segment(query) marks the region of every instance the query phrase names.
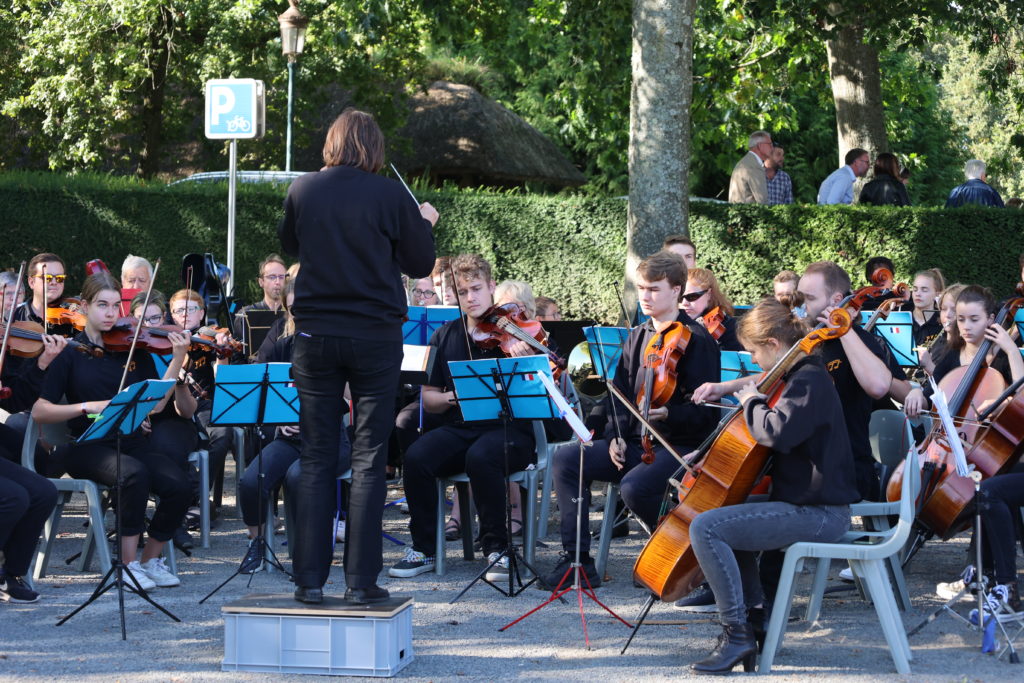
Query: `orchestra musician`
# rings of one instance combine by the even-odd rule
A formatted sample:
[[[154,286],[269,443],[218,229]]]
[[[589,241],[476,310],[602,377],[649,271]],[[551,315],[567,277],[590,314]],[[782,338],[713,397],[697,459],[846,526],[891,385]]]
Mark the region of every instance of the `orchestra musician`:
[[[690,339],[678,363],[676,389],[667,405],[649,410],[649,420],[680,453],[694,449],[715,427],[716,411],[697,404],[685,397],[698,387],[717,380],[720,375],[719,347],[704,328],[679,307],[687,281],[687,267],[677,254],[663,250],[642,261],[636,270],[636,288],[641,309],[651,319],[629,331],[612,381],[626,397],[636,397],[645,383],[644,353],[649,341],[677,320],[690,332]],[[585,449],[583,456],[583,512],[589,510],[591,481],[619,481],[622,500],[650,530],[656,527],[667,480],[680,465],[662,445],[656,443],[654,461],[649,464],[642,462],[641,424],[623,408],[609,412],[605,432]],[[552,464],[560,518],[560,537],[563,552],[558,564],[544,577],[549,589],[557,586],[574,559],[576,549],[576,521],[580,458],[578,445],[567,445],[555,451]],[[581,566],[591,586],[598,587],[602,582],[590,553],[590,534],[585,532],[580,537]]]
[[[13,321],[31,321],[44,325],[46,318],[46,308],[60,299],[64,292],[65,268],[63,260],[54,253],[38,253],[29,261],[26,269],[28,286],[32,297],[22,303],[14,310]]]
[[[190,499],[190,486],[183,470],[155,447],[145,425],[136,433],[121,439],[121,472],[120,513],[122,517],[121,555],[138,587],[146,590],[180,585],[180,580],[168,571],[160,554],[183,519]],[[47,370],[41,393],[32,410],[32,417],[40,424],[68,422],[73,436],[80,436],[91,424],[89,416],[101,413],[118,389],[129,354],[107,350],[100,358],[65,348]],[[104,348],[104,333],[110,331],[119,318],[121,299],[120,287],[108,273],[97,273],[87,278],[82,289],[83,306],[86,317],[85,329],[76,337],[76,341]],[[77,478],[90,479],[108,487],[116,486],[118,452],[112,437],[103,440],[68,444],[58,449],[67,472]],[[151,355],[138,347],[132,356],[124,386],[158,377]],[[183,382],[177,384],[150,414],[174,409],[182,418],[192,418],[186,408],[193,400]],[[167,336],[173,348],[172,358],[162,378],[176,381],[190,343],[188,334],[172,333]],[[148,538],[139,560],[136,555],[141,533],[146,529],[145,514],[150,493],[160,496],[155,512],[148,525]],[[65,396],[68,404],[60,403]]]
[[[692,269],[697,267],[696,262],[697,251],[694,243],[688,236],[681,234],[667,236],[663,242],[662,249],[675,253],[681,257],[687,269]]]
[[[439,215],[430,204],[415,205],[401,184],[378,174],[384,163],[384,136],[371,114],[348,108],[330,125],[323,150],[324,169],[298,177],[289,187],[278,232],[285,253],[297,255],[303,266],[296,280],[294,307],[296,333],[292,371],[300,398],[301,470],[296,491],[296,543],[292,550],[296,600],[309,603],[323,602],[322,588],[330,571],[336,469],[345,385],[349,386],[354,406],[353,471],[345,552],[346,599],[358,603],[387,601],[389,592],[375,584],[383,565],[381,528],[386,491],[385,469],[389,436],[393,428],[402,356],[402,320],[408,308],[401,273],[417,278],[428,275],[436,259],[432,229]]]
[[[686,286],[680,306],[690,318],[695,320],[710,331],[720,326],[720,330],[713,333],[721,349],[728,351],[742,351],[743,349],[736,335],[736,320],[733,316],[735,311],[731,301],[721,290],[713,271],[701,268],[693,268],[688,270]],[[704,317],[716,313],[721,318],[712,323]]]
[[[914,342],[915,346],[928,347],[943,330],[940,316],[938,303],[945,288],[944,278],[939,268],[931,268],[917,273],[914,278],[911,295],[913,304],[912,314]]]
[[[812,355],[798,361],[783,378],[785,385],[773,406],[748,377],[736,392],[749,433],[758,443],[772,450],[768,473],[772,478],[772,489],[768,501],[750,502],[708,510],[697,515],[690,526],[690,541],[703,573],[715,596],[723,632],[713,653],[690,667],[698,673],[726,674],[742,661],[745,671],[753,671],[757,653],[758,630],[764,631],[764,599],[756,557],[758,551],[779,549],[800,541],[835,543],[850,527],[850,504],[859,500],[851,446],[846,432],[833,427],[844,419],[839,395],[819,357]],[[738,332],[744,346],[762,368],[772,368],[807,331],[806,323],[773,298],[760,302],[740,320]]]
[[[939,298],[938,304],[941,329],[940,333],[931,341],[929,346],[919,351],[919,367],[929,375],[934,372],[935,361],[941,357],[945,350],[951,327],[956,324],[956,300],[960,293],[966,285],[956,283],[946,286]]]
[[[781,270],[773,279],[773,295],[776,299],[781,301],[784,296],[790,297],[796,293],[800,277],[797,273],[791,270]]]

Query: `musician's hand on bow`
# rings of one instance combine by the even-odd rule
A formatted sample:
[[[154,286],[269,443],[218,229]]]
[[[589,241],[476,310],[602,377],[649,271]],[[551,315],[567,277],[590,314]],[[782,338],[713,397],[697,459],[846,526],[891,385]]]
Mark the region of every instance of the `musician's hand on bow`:
[[[903,410],[908,417],[917,417],[921,412],[927,408],[928,402],[921,388],[913,388],[907,395],[904,400]]]
[[[658,408],[651,408],[648,413],[648,421],[653,422],[666,420],[668,416],[668,409],[666,405]]]
[[[767,397],[758,391],[756,383],[752,380],[735,392],[735,396],[740,403],[745,405],[747,401],[757,398],[766,399]]]
[[[725,386],[721,383],[704,383],[697,388],[693,393],[692,398],[692,402],[696,404],[719,401],[726,393]]]
[[[190,335],[185,332],[169,332],[167,336],[172,346],[172,355],[176,358],[184,359],[191,346],[191,342]]]
[[[614,438],[609,441],[608,447],[609,449],[609,456],[613,464],[618,470],[622,470],[625,464],[625,459],[626,445],[624,440],[620,438]]]
[[[299,425],[283,425],[278,428],[280,434],[285,437],[293,437],[298,435],[300,430]]]

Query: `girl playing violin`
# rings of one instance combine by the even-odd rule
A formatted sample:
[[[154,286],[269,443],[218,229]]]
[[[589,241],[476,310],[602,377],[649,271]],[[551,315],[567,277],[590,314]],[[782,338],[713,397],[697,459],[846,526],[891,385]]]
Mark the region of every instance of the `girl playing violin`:
[[[190,498],[190,489],[185,473],[156,447],[144,427],[138,432],[121,439],[121,494],[122,536],[120,540],[122,556],[138,586],[143,589],[177,586],[181,581],[167,570],[160,555],[164,546],[184,517]],[[82,354],[69,349],[64,350],[52,363],[44,380],[41,394],[32,411],[33,418],[41,424],[67,422],[76,438],[92,424],[88,416],[101,413],[118,390],[128,353],[107,351],[101,358]],[[98,273],[86,279],[82,292],[86,325],[76,340],[104,348],[104,332],[110,331],[118,320],[121,301],[120,288],[108,273]],[[92,480],[106,486],[115,487],[118,455],[114,438],[104,440],[69,444],[62,448],[65,468],[74,477]],[[124,386],[158,377],[151,355],[138,348],[132,356]],[[173,349],[173,357],[162,378],[176,379],[190,343],[185,333],[171,333],[168,337]],[[192,414],[183,408],[191,399],[187,389],[179,383],[153,410],[154,414],[162,411],[173,396],[175,409],[181,417],[190,418]],[[142,552],[141,561],[136,559],[139,537],[146,527],[145,512],[151,492],[160,497],[155,513],[148,527],[149,539]],[[60,403],[66,395],[68,404]]]
[[[784,378],[785,386],[774,405],[750,382],[734,394],[741,404],[747,427],[756,441],[772,450],[768,473],[772,478],[772,491],[767,502],[751,502],[709,510],[697,515],[690,527],[690,541],[707,581],[714,593],[724,632],[711,656],[692,665],[695,672],[726,674],[742,661],[745,671],[753,671],[757,650],[755,629],[763,624],[763,597],[756,558],[757,551],[778,549],[799,541],[836,542],[850,526],[849,504],[859,500],[852,452],[846,430],[834,428],[844,423],[843,409],[832,380],[818,356],[809,356],[797,362]],[[738,328],[739,338],[761,368],[772,368],[807,331],[807,326],[787,307],[771,298],[759,303],[741,319]]]
[[[726,295],[722,292],[713,273],[709,270],[702,268],[693,268],[688,271],[686,286],[680,306],[690,317],[699,322],[716,338],[721,349],[731,351],[742,351],[743,349],[736,335],[736,322],[733,305]]]

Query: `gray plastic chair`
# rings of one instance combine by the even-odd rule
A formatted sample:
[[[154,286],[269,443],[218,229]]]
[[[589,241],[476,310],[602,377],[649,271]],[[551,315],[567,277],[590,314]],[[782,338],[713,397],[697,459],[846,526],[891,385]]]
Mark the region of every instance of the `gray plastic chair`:
[[[866,545],[851,542],[846,539],[836,543],[818,543],[802,542],[791,545],[786,551],[782,572],[759,666],[759,673],[769,673],[778,649],[782,641],[791,608],[796,578],[805,558],[820,558],[814,576],[808,612],[819,610],[831,559],[842,559],[848,561],[856,577],[860,579],[873,603],[898,674],[909,674],[912,654],[896,603],[892,587],[887,579],[885,561],[900,552],[909,537],[914,516],[914,504],[920,485],[920,474],[916,446],[908,449],[899,507],[899,522],[894,529],[873,533],[874,543]],[[852,532],[846,536],[863,537],[865,532]]]

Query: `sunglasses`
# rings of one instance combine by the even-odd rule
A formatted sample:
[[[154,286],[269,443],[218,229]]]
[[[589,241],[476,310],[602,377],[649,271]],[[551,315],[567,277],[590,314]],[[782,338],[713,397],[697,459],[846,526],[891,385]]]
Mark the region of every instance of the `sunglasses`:
[[[685,300],[692,303],[698,300],[708,292],[708,289],[698,291],[684,294],[681,297]]]
[[[66,279],[66,275],[61,274],[61,275],[46,274],[42,276],[46,283],[56,282],[59,283],[64,283]]]

